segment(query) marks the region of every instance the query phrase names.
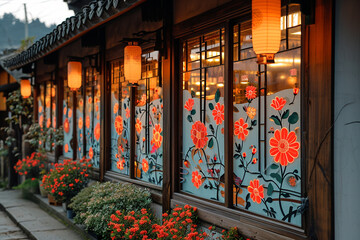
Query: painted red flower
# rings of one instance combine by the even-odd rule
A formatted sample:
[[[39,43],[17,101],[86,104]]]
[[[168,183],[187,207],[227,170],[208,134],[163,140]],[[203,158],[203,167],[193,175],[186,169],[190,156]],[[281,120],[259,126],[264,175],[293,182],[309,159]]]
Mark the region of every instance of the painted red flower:
[[[65,144],[64,149],[65,153],[68,153],[69,149],[69,148],[68,144]]]
[[[86,120],[85,126],[86,124],[86,128],[90,128],[90,116],[87,116],[85,122]]]
[[[128,108],[124,111],[126,111],[126,118],[129,118],[130,116],[130,109]]]
[[[100,123],[97,123],[94,130],[94,136],[97,142],[98,140],[99,142],[100,136]]]
[[[286,100],[282,97],[280,97],[280,98],[276,96],[275,99],[272,100],[271,107],[272,107],[276,110],[281,110],[285,105],[286,104]]]
[[[64,107],[63,112],[64,115],[66,115],[67,111],[67,107]],[[42,108],[41,105],[39,108],[39,112],[42,112]]]
[[[53,117],[53,127],[56,128],[56,117]]]
[[[72,116],[72,109],[69,109],[68,112],[68,117],[71,118]]]
[[[113,108],[113,112],[115,115],[118,111],[119,109],[119,104],[117,103],[115,103]]]
[[[142,128],[142,123],[138,117],[136,120],[135,128],[138,133],[140,133]]]
[[[39,124],[41,128],[43,128],[43,124],[44,118],[42,114],[39,118]]]
[[[248,190],[250,194],[251,199],[255,202],[259,204],[261,203],[261,199],[264,198],[264,190],[263,185],[260,185],[259,187],[259,180],[257,179],[255,179],[250,181],[250,185],[248,186]]]
[[[215,106],[213,112],[212,110],[212,114],[217,125],[222,124],[222,123],[224,120],[224,105],[223,105],[218,102]]]
[[[70,127],[68,118],[65,118],[64,123],[64,130],[66,133],[70,133],[69,132]]]
[[[123,170],[125,165],[125,160],[124,159],[122,160],[118,160],[117,163],[117,167],[119,170]]]
[[[299,93],[299,88],[295,88],[297,87],[293,88],[293,94],[296,95]]]
[[[189,111],[191,111],[194,105],[194,101],[191,97],[190,99],[188,99],[184,106],[185,109]]]
[[[49,118],[48,117],[46,125],[48,129],[51,125],[51,119]]]
[[[83,121],[82,117],[79,117],[78,121],[78,125],[79,129],[82,129],[83,127]]]
[[[207,133],[207,129],[205,125],[200,121],[196,121],[192,126],[191,133],[191,137],[196,148],[202,148],[206,145],[208,140]]]
[[[257,90],[255,86],[247,86],[246,89],[246,93],[245,95],[248,100],[252,100],[256,98],[257,94]]]
[[[146,173],[149,169],[149,164],[147,160],[146,159],[142,159],[142,170]]]
[[[94,154],[93,149],[94,148],[90,147],[89,152],[88,154],[90,159],[92,159]]]
[[[199,189],[199,188],[202,184],[202,177],[199,173],[198,171],[194,171],[193,173],[192,171],[192,182],[197,189]]]
[[[239,120],[235,122],[234,130],[234,134],[237,135],[238,139],[240,139],[244,141],[247,136],[249,132],[247,129],[248,125],[244,120],[245,119],[241,118]]]
[[[115,129],[118,135],[121,135],[123,130],[123,120],[121,116],[117,116],[115,119],[115,121],[114,126],[115,124]]]
[[[156,124],[153,130],[153,137],[151,141],[151,144],[155,144],[153,145],[157,148],[161,148],[160,147],[162,143],[162,137],[161,135],[162,129],[160,125],[161,124]]]
[[[270,151],[270,155],[274,157],[274,161],[278,163],[279,161],[282,166],[286,166],[294,161],[294,159],[298,157],[298,150],[300,146],[299,142],[296,142],[297,138],[297,137],[294,131],[291,131],[289,134],[287,128],[283,128],[280,130],[276,130],[274,134],[274,137],[271,138],[269,143],[271,147]]]

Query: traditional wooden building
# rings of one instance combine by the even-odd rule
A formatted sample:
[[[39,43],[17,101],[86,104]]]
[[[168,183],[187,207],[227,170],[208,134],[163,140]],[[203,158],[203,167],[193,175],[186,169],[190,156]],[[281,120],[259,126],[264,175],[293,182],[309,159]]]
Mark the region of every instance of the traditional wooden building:
[[[63,125],[65,134],[64,146],[51,154],[57,161],[67,158],[79,159],[83,157],[91,158],[99,180],[129,182],[151,189],[156,209],[163,212],[178,204],[190,204],[197,207],[202,221],[226,228],[236,226],[245,235],[258,239],[329,239],[359,236],[359,229],[348,230],[348,224],[359,223],[356,212],[359,208],[351,198],[358,199],[360,189],[349,191],[350,199],[335,195],[335,175],[344,177],[343,170],[334,171],[334,166],[345,160],[340,155],[356,157],[334,146],[334,126],[340,107],[336,103],[335,94],[345,94],[339,90],[334,90],[337,84],[334,73],[335,51],[338,62],[344,60],[333,39],[358,49],[359,31],[355,37],[342,42],[345,36],[350,36],[350,30],[345,28],[341,37],[334,34],[335,26],[340,29],[354,20],[343,13],[350,3],[330,0],[281,0],[280,48],[272,64],[258,64],[253,47],[253,23],[262,13],[253,14],[251,0],[167,0],[93,1],[19,55],[6,61],[7,67],[32,74],[33,94],[35,99],[34,118],[42,125],[57,127]],[[124,74],[124,47],[135,42],[142,50],[141,78],[136,85],[130,85]],[[71,61],[80,62],[82,71],[81,87],[75,90],[69,88],[68,75]],[[357,179],[358,175],[346,177],[338,186],[338,191],[351,188],[347,184]],[[346,216],[341,214],[345,207],[336,202],[354,205],[353,211]],[[354,131],[338,127],[338,134],[348,130],[350,135],[360,131],[355,122]],[[355,86],[351,91],[360,90],[350,75],[347,81]],[[335,1],[339,8],[335,19]],[[359,98],[354,97],[356,107],[359,103]],[[348,163],[358,170],[355,163]],[[335,151],[339,159],[334,158]]]

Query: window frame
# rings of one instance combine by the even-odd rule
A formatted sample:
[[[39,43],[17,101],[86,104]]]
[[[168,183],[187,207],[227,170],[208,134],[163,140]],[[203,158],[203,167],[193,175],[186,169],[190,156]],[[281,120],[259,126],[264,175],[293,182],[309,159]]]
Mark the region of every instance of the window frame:
[[[176,205],[191,204],[198,207],[200,218],[205,221],[211,222],[220,217],[221,220],[216,221],[219,226],[227,228],[235,226],[239,226],[239,222],[233,220],[241,218],[241,224],[247,225],[249,232],[257,232],[262,229],[275,232],[273,236],[279,237],[278,233],[298,239],[306,238],[306,232],[308,228],[305,221],[308,216],[308,212],[302,215],[302,228],[292,224],[240,209],[234,209],[232,195],[232,189],[233,181],[232,177],[233,169],[233,94],[233,32],[234,26],[243,22],[251,20],[250,5],[236,10],[242,12],[237,15],[234,13],[220,19],[215,18],[209,21],[210,15],[206,18],[208,12],[178,24],[174,28],[174,53],[173,60],[175,68],[173,78],[173,86],[179,85],[179,89],[183,88],[182,79],[183,68],[182,57],[182,47],[184,41],[193,37],[199,36],[223,27],[225,28],[225,45],[224,74],[225,90],[224,135],[225,145],[224,149],[225,161],[225,203],[218,202],[194,196],[185,192],[181,191],[181,184],[179,180],[179,168],[182,163],[182,131],[183,121],[182,110],[173,115],[176,120],[171,123],[178,125],[172,135],[173,142],[177,142],[178,146],[172,148],[174,158],[172,159],[173,173],[172,194],[170,206],[175,207]],[[301,174],[302,182],[302,195],[307,196],[306,187],[306,174],[305,135],[302,135],[300,142],[302,146],[300,150],[302,159],[301,166],[302,170]],[[304,47],[305,22],[303,12],[301,15],[301,29],[302,33],[301,42],[301,72],[300,89],[304,89],[305,84],[303,71],[305,63],[303,55]],[[183,98],[182,91],[175,91],[175,95],[176,103],[172,103],[172,109],[182,109]],[[305,94],[301,96],[301,111],[302,115],[301,119],[302,133],[306,131],[304,123],[308,116],[303,111],[305,98]],[[271,238],[272,234],[263,236]]]

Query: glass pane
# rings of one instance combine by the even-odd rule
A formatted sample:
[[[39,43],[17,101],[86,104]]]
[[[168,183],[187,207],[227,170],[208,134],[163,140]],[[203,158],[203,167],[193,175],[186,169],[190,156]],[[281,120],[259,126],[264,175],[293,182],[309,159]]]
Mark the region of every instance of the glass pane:
[[[56,121],[56,113],[57,109],[56,100],[56,85],[53,85],[52,87],[51,94],[52,110],[52,126],[55,128],[57,128]]]
[[[130,153],[130,90],[127,84],[124,80],[123,62],[122,60],[111,63],[111,74],[110,78],[111,82],[111,150],[111,170],[127,175],[129,175],[129,171],[130,163],[129,164]]]
[[[158,185],[162,185],[163,174],[162,161],[162,143],[163,139],[162,124],[163,107],[162,98],[162,86],[158,72],[159,72],[159,53],[156,51],[143,55],[142,74],[142,78],[137,89],[137,104],[135,108],[135,124],[136,144],[135,178]]]
[[[182,160],[182,166],[180,170],[181,177],[182,191],[195,195],[199,197],[217,201],[224,202],[224,114],[224,70],[223,61],[219,58],[223,58],[224,30],[221,29],[197,38],[202,39],[201,46],[205,46],[202,53],[203,59],[203,68],[200,70],[183,72],[183,107]]]
[[[51,82],[49,81],[44,85],[46,86],[45,93],[45,124],[46,128],[50,128],[51,126],[52,121],[51,120]],[[47,140],[45,144],[45,148],[47,151],[51,151],[52,150],[50,142],[50,138],[48,142]]]
[[[100,107],[101,109],[100,100],[101,96],[100,85],[100,76],[95,68],[90,67],[86,69],[85,78],[86,83],[85,90],[85,100],[83,103],[84,109],[81,110],[85,112],[85,121],[82,127],[84,128],[80,131],[85,131],[85,138],[86,144],[85,153],[86,157],[92,160],[93,167],[99,168],[100,156],[100,139],[101,135],[100,116]]]
[[[81,159],[84,155],[84,111],[84,105],[83,100],[82,89],[81,87],[78,91],[77,89],[77,96],[76,94],[77,99],[76,114],[76,128],[77,146],[77,159]]]
[[[67,80],[64,80],[64,90],[63,111],[63,120],[64,136],[63,155],[65,158],[69,158],[72,159],[73,157],[73,114],[72,110],[73,106],[72,101],[73,103],[72,94],[68,87]]]
[[[256,75],[258,68],[255,58],[234,63],[234,150],[233,154],[234,168],[234,175],[233,198],[235,206],[259,214],[301,226],[301,215],[296,211],[301,205],[301,167],[300,142],[301,138],[300,129],[300,94],[299,90],[300,82],[300,48],[276,54],[275,63],[267,65],[267,78],[266,87],[264,75],[261,76],[261,87]],[[263,65],[260,71],[264,71]],[[265,89],[259,91],[260,87]]]

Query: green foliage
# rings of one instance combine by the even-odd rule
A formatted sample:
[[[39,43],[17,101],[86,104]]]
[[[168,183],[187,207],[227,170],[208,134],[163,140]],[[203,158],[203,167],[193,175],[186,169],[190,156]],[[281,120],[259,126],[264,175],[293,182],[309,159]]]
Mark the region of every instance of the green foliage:
[[[36,188],[37,190],[39,186],[39,183],[38,179],[34,178],[32,179],[27,179],[19,185],[13,188],[16,189],[24,189],[34,192],[36,192]]]
[[[85,224],[87,230],[93,231],[104,239],[108,239],[110,234],[107,229],[110,217],[117,210],[124,212],[134,211],[137,212],[144,208],[149,210],[151,201],[151,196],[149,191],[145,189],[137,187],[131,184],[125,183],[115,183],[107,182],[102,184],[98,183],[84,189],[76,196],[71,201],[73,202],[68,206],[76,212],[75,223]]]
[[[63,145],[64,133],[62,125],[58,128],[52,128],[54,127],[47,128],[45,125],[42,129],[41,126],[37,123],[33,123],[30,127],[28,132],[26,135],[26,142],[30,143],[31,146],[36,149],[40,152],[45,152],[45,147],[46,143],[50,144],[51,148],[50,148],[52,151],[52,148],[58,146]]]

